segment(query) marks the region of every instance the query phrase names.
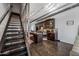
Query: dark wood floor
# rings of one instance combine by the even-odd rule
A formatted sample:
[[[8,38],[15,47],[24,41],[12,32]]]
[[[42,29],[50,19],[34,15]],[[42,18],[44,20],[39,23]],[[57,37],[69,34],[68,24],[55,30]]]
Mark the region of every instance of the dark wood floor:
[[[52,41],[48,40],[44,40],[42,43],[36,44],[32,43],[30,47],[32,57],[33,56],[68,56],[70,52],[71,48],[72,50],[72,45],[67,43],[61,42]]]

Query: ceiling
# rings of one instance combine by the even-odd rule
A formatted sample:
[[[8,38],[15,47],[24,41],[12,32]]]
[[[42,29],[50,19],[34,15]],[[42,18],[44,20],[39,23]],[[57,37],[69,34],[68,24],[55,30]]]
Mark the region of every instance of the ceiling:
[[[72,3],[30,3],[30,14],[29,12],[30,16],[30,19],[31,21],[36,19],[41,16],[46,14],[49,13],[55,12],[55,11],[68,5]]]

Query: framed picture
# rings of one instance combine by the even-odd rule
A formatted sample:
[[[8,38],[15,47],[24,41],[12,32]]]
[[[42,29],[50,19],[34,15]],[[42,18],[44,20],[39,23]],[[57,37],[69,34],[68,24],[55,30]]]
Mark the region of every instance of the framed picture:
[[[73,25],[74,24],[74,20],[68,20],[67,23],[67,25]]]

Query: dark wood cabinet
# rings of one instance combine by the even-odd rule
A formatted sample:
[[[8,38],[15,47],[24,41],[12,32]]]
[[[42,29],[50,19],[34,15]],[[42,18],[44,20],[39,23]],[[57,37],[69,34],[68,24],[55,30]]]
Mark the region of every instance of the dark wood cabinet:
[[[39,32],[35,33],[30,33],[31,35],[30,39],[33,40],[34,43],[38,43],[42,42],[43,38],[43,33]]]
[[[53,32],[47,32],[47,39],[50,40],[55,41],[55,33]]]
[[[31,37],[30,35],[30,38],[34,43],[37,43],[37,34],[35,33],[30,33]]]

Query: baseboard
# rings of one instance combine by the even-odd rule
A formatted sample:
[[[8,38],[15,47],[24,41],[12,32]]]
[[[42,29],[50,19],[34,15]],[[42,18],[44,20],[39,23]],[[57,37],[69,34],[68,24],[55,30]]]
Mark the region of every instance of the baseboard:
[[[56,40],[54,41],[60,42],[60,40]]]
[[[63,41],[59,41],[61,42],[69,44],[73,46],[73,44]]]

